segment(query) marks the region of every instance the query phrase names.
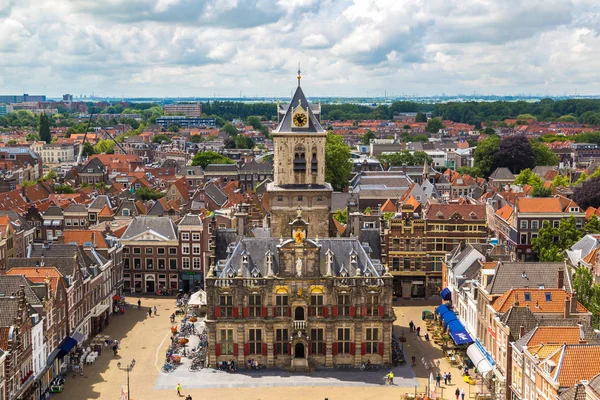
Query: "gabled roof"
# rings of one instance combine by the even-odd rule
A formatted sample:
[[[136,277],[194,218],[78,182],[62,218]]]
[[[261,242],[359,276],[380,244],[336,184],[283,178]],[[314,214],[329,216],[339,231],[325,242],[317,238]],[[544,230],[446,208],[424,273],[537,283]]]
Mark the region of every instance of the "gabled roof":
[[[561,388],[571,387],[581,380],[589,380],[600,373],[600,344],[577,344],[573,345],[567,344],[562,346],[557,355],[558,362],[556,370],[553,374],[554,379],[558,382]]]
[[[562,213],[563,211],[560,200],[554,197],[550,198],[537,198],[517,197],[515,204],[517,209],[519,213]]]
[[[50,283],[52,291],[55,293],[59,282],[62,278],[62,276],[56,268],[52,267],[14,267],[7,271],[6,275],[18,275],[23,276],[29,281],[38,284],[43,284],[48,280]]]
[[[571,300],[571,295],[564,290],[560,289],[527,289],[511,289],[498,298],[492,303],[492,307],[495,311],[503,313],[514,305],[528,306],[531,311],[535,314],[540,313],[563,313],[566,307],[565,300]],[[589,311],[577,301],[577,313],[585,313]]]
[[[498,262],[496,267],[494,276],[486,288],[487,292],[493,295],[501,295],[514,288],[528,288],[532,290],[537,290],[541,285],[546,289],[558,289],[559,270],[564,271],[563,285],[568,292],[572,292],[572,285],[569,272],[565,266],[564,262]]]
[[[431,204],[426,213],[426,218],[429,220],[444,219],[449,219],[458,214],[463,220],[486,220],[486,206],[482,204],[481,205],[465,204]]]
[[[0,297],[8,297],[12,296],[17,297],[20,290],[21,286],[24,286],[25,296],[28,303],[33,306],[42,306],[42,300],[40,299],[29,285],[25,277],[18,275],[0,275]]]
[[[105,204],[98,214],[98,217],[105,217],[105,218],[114,216],[110,208]]]
[[[290,133],[294,132],[303,133],[326,133],[316,117],[301,88],[299,80],[298,86],[286,111],[277,128],[273,130],[273,133]],[[300,106],[301,106],[304,111],[308,113],[308,126],[305,128],[298,128],[294,126],[292,119],[295,109]]]
[[[195,214],[187,214],[179,221],[178,226],[203,226],[202,220],[201,219],[199,215]]]
[[[142,216],[140,217],[136,217],[132,220],[127,229],[121,238],[121,240],[129,240],[145,232],[151,231],[169,240],[177,240],[176,227],[173,221],[168,217],[148,217]]]
[[[506,221],[509,221],[509,219],[512,215],[513,214],[513,210],[512,205],[508,204],[503,207],[497,210],[495,214],[502,219]]]
[[[515,176],[508,168],[504,167],[500,167],[495,169],[489,177],[489,179],[496,180],[514,180]]]
[[[92,245],[99,249],[106,249],[110,248],[103,235],[101,232],[84,229],[74,230],[65,230],[63,233],[64,243],[74,243],[80,246],[84,246],[89,247]]]

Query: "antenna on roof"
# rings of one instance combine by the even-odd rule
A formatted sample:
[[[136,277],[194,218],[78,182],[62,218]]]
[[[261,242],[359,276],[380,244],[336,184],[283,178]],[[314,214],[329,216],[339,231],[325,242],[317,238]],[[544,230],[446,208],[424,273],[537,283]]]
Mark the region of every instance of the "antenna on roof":
[[[297,80],[298,78],[298,86],[300,86],[301,75],[300,64],[298,61]]]

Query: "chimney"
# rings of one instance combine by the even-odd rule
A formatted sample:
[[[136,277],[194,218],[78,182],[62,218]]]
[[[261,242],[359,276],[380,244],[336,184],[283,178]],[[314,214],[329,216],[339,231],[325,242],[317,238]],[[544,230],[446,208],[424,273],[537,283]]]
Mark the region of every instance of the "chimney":
[[[525,332],[525,327],[521,325],[519,328],[519,338],[522,338],[524,336]]]
[[[572,294],[570,302],[571,301],[570,307],[571,305],[570,311],[572,314],[576,314],[577,312],[577,306],[578,302],[577,297],[577,292],[573,290]]]
[[[564,289],[564,271],[561,267],[558,271],[558,289]]]
[[[569,298],[566,298],[565,301],[564,312],[564,316],[563,314],[564,319],[568,319],[570,317],[571,301]]]

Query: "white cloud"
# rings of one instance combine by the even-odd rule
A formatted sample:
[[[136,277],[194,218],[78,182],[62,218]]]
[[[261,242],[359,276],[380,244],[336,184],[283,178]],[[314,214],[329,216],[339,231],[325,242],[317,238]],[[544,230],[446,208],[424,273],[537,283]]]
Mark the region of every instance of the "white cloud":
[[[287,95],[294,85],[297,62],[301,63],[306,90],[309,95],[345,95],[394,93],[403,94],[469,93],[475,90],[479,93],[572,92],[600,94],[600,85],[595,78],[600,65],[600,9],[596,0],[530,1],[508,0],[256,0],[79,0],[0,0],[0,76],[4,76],[3,93],[19,93],[23,90],[57,96],[64,92],[135,96],[161,95],[236,96],[241,91],[246,95]]]

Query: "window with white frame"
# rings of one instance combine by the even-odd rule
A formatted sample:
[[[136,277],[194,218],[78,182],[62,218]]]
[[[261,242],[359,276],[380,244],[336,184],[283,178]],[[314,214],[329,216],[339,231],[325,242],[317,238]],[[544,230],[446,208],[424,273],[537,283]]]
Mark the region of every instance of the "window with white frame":
[[[193,260],[193,268],[196,269],[200,269],[201,267],[201,258],[197,257],[194,257]]]
[[[182,258],[182,269],[190,269],[190,261],[189,257],[186,257]]]
[[[181,240],[189,240],[189,233],[187,232],[181,232]]]
[[[190,249],[189,244],[182,244],[182,254],[190,254]]]

